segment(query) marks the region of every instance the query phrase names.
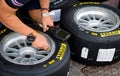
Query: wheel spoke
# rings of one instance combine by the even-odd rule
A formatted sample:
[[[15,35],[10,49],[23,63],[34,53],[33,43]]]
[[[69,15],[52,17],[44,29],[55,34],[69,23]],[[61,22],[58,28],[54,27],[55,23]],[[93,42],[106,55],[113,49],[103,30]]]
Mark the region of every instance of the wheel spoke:
[[[104,27],[113,27],[115,25],[107,24],[103,24]]]
[[[88,26],[88,23],[78,23],[81,25]],[[78,27],[80,27],[79,25]]]
[[[49,52],[47,51],[37,51],[38,55],[43,54],[49,54]]]
[[[19,63],[20,63],[20,61],[24,58],[20,57],[17,57],[13,60],[16,61]]]
[[[35,58],[30,58],[31,62],[33,63],[37,61],[39,61]]]
[[[14,57],[18,57],[20,55],[17,53],[6,53],[7,56]]]
[[[30,59],[24,58],[20,61],[20,63],[29,64],[30,64]]]
[[[110,19],[106,20],[105,20],[101,23],[110,23]]]
[[[102,17],[98,20],[101,22],[104,18],[105,17]]]
[[[47,57],[44,55],[36,55],[37,60],[38,59],[41,59]]]
[[[16,44],[19,49],[22,48],[21,44],[16,41],[15,42]]]
[[[25,40],[23,40],[23,42],[25,46],[26,48],[27,46],[27,44]]]
[[[93,14],[91,14],[91,15],[94,21],[96,18],[94,14]]]
[[[97,29],[100,30],[107,30],[111,28],[106,27],[101,27]]]
[[[19,50],[14,48],[8,47],[6,51],[9,52],[18,53]]]
[[[90,15],[86,15],[87,18],[90,22],[91,18],[88,16]]]
[[[91,26],[85,26],[90,29],[93,27]]]
[[[84,19],[81,18],[79,21],[80,22],[85,23],[83,22],[88,23],[88,21]]]

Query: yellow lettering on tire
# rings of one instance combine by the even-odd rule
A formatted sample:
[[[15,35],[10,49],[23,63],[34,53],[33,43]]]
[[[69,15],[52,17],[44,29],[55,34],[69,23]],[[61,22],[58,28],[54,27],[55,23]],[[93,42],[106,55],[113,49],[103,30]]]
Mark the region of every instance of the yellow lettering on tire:
[[[7,30],[7,28],[0,30],[0,35],[6,32]]]
[[[82,2],[78,5],[89,4],[100,4],[100,2]]]
[[[60,48],[56,57],[57,59],[62,60],[63,57],[65,53],[67,45],[65,43],[61,43],[61,44]]]
[[[54,59],[52,60],[49,62],[48,62],[50,65],[56,62],[55,61]]]
[[[120,34],[120,30],[117,30],[113,31],[101,33],[100,34],[101,37],[105,37],[109,36],[118,35]]]

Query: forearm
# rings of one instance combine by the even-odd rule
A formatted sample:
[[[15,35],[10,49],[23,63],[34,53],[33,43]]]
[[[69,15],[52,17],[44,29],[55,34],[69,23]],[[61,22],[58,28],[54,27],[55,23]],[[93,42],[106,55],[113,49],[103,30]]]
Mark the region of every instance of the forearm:
[[[41,8],[49,8],[49,6],[50,0],[39,0]],[[46,11],[48,10],[43,10]]]
[[[26,36],[34,31],[34,30],[23,23],[14,15],[12,15],[6,18],[1,19],[1,21],[5,26],[14,31],[24,35]]]
[[[24,35],[27,35],[33,32],[33,29],[32,29],[20,21],[17,16],[14,15],[17,9],[14,9],[10,7],[6,4],[4,0],[0,0],[0,12],[1,10],[0,15],[0,22],[2,22],[5,26],[14,31]]]

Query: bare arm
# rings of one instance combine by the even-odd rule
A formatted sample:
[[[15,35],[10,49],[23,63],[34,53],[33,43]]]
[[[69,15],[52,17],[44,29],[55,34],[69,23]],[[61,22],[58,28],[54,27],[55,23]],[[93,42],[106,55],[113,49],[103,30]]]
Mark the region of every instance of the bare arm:
[[[14,15],[17,10],[18,9],[14,9],[8,6],[5,2],[5,0],[0,0],[0,12],[1,10],[0,15],[0,22],[2,22],[5,26],[14,31],[27,36],[29,34],[33,32],[34,30],[29,27],[20,21],[19,18],[15,15]]]
[[[14,9],[8,6],[5,2],[5,0],[0,0],[0,22],[1,22],[7,27],[14,31],[24,35],[27,36],[29,34],[34,32],[36,30],[34,30],[26,25],[20,21],[18,17],[14,15],[17,10],[18,9]],[[48,44],[46,39],[43,35],[36,33],[36,36],[35,41],[32,42],[32,44],[34,48],[43,49],[47,49],[48,48]]]
[[[49,8],[49,6],[50,0],[39,0],[41,7],[42,8]],[[48,11],[47,10],[47,12],[48,12]]]

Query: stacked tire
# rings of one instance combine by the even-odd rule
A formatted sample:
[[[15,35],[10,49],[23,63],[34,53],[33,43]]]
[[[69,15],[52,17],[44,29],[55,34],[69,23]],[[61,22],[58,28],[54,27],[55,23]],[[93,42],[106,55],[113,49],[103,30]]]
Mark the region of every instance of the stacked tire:
[[[110,6],[101,4],[97,2],[82,2],[78,4],[75,4],[67,9],[67,10],[62,11],[62,18],[61,23],[63,27],[67,30],[72,33],[72,35],[69,41],[70,46],[71,50],[72,59],[76,60],[75,61],[89,65],[98,65],[98,66],[102,65],[106,65],[114,63],[120,60],[120,46],[119,48],[120,42],[120,21],[120,11],[117,9]]]

